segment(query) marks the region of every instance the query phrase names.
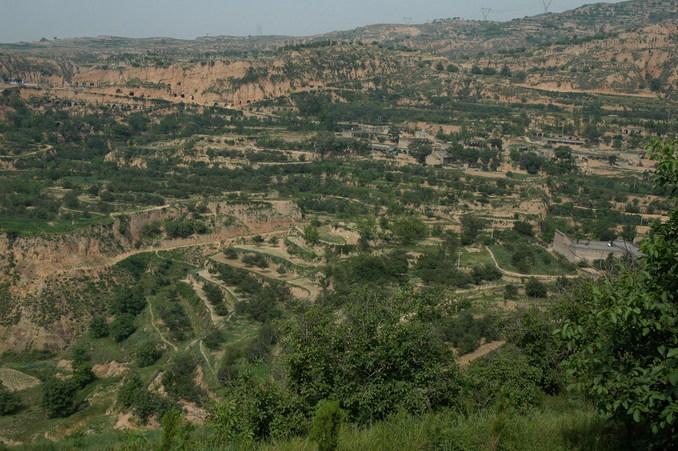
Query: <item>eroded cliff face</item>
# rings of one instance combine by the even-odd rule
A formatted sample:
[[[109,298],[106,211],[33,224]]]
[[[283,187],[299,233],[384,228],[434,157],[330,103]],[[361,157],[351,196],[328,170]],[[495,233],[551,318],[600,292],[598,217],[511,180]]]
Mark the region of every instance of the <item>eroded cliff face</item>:
[[[286,201],[245,203],[211,202],[201,214],[201,219],[208,223],[212,232],[180,239],[149,239],[143,235],[144,226],[153,222],[159,222],[184,216],[188,211],[181,207],[162,207],[117,218],[112,225],[92,227],[77,233],[54,236],[14,237],[0,234],[0,352],[30,348],[49,349],[55,351],[63,349],[86,330],[87,324],[92,315],[101,313],[107,309],[106,302],[97,297],[104,293],[112,293],[117,282],[111,279],[111,266],[137,253],[210,244],[219,247],[244,234],[261,233],[290,227],[301,220],[301,213],[296,204]]]
[[[391,54],[387,51],[373,46],[343,46],[326,51],[310,50],[288,52],[278,57],[268,57],[251,61],[225,60],[212,60],[195,63],[177,62],[167,67],[140,67],[125,63],[98,65],[75,65],[64,70],[52,60],[17,56],[0,59],[0,71],[7,77],[22,79],[27,82],[39,84],[36,88],[68,88],[67,90],[53,89],[53,94],[63,97],[101,103],[137,103],[152,100],[157,100],[242,109],[255,102],[320,88],[332,83],[350,80],[368,82],[374,76],[396,74],[403,64],[414,67],[413,56],[405,54]],[[51,75],[39,77],[40,69]]]
[[[531,50],[513,57],[483,58],[473,62],[482,67],[493,67],[498,71],[505,65],[514,73],[521,71],[527,72],[526,86],[566,92],[579,90],[584,91],[618,93],[643,93],[654,97],[647,86],[647,80],[654,78],[662,79],[669,88],[678,84],[678,55],[675,51],[675,46],[678,41],[678,24],[662,24],[648,26],[632,31],[620,33],[614,37],[593,40],[577,44],[557,45],[541,49]]]

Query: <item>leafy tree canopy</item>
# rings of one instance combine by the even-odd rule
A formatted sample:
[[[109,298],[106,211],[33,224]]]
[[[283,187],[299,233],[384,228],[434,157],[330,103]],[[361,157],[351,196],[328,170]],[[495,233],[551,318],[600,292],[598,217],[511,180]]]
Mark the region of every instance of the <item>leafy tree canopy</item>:
[[[645,256],[639,268],[623,268],[617,278],[592,287],[588,296],[584,300],[586,308],[579,316],[566,320],[558,332],[573,353],[565,362],[566,368],[576,381],[574,387],[581,389],[597,402],[601,413],[622,422],[640,442],[638,446],[667,446],[678,441],[678,260],[678,209],[674,208],[667,222],[654,224],[649,237],[640,246]],[[667,189],[675,202],[678,173],[677,141],[653,143],[649,148],[651,158],[658,160],[654,181],[657,186]]]

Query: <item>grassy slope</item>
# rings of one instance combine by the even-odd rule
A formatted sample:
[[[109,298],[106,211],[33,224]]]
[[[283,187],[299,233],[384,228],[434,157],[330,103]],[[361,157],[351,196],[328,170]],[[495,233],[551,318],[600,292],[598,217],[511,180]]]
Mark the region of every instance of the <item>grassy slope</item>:
[[[598,416],[593,407],[562,397],[546,399],[542,406],[524,413],[498,413],[493,410],[487,410],[465,416],[447,412],[417,416],[395,415],[387,420],[365,427],[345,425],[341,428],[338,450],[416,450],[427,449],[482,450],[502,449],[507,450],[614,450],[620,445],[608,439],[604,420]],[[88,450],[113,449],[149,449],[159,444],[161,431],[152,431],[144,434],[130,431],[88,435],[79,433],[57,443],[44,441],[24,446],[19,449],[34,450],[52,449],[56,450],[79,449]],[[278,440],[263,444],[241,443],[210,445],[206,442],[209,435],[208,431],[201,427],[194,432],[191,442],[201,449],[249,449],[309,451],[317,450],[317,444],[306,437]]]

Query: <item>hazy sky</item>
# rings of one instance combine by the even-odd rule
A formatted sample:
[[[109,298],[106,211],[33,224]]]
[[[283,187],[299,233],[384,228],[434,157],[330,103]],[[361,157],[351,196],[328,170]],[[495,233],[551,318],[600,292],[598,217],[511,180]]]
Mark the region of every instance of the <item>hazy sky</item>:
[[[34,41],[44,37],[51,39],[55,36],[61,38],[106,35],[133,37],[171,37],[189,39],[207,35],[254,35],[258,34],[311,35],[337,30],[343,30],[374,23],[421,23],[438,18],[459,17],[469,19],[482,19],[481,7],[491,8],[488,20],[505,20],[543,13],[544,8],[542,0],[303,0],[0,0],[0,42]],[[568,0],[551,0],[550,12],[559,12],[596,1]]]

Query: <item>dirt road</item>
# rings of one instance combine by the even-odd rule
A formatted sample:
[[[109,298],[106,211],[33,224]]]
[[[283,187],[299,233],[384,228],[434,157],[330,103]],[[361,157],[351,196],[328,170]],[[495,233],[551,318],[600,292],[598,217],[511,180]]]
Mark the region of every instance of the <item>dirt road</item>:
[[[498,349],[503,346],[507,342],[503,341],[496,341],[488,343],[482,345],[472,353],[466,354],[460,357],[458,363],[461,367],[469,365],[473,361],[478,359]]]

